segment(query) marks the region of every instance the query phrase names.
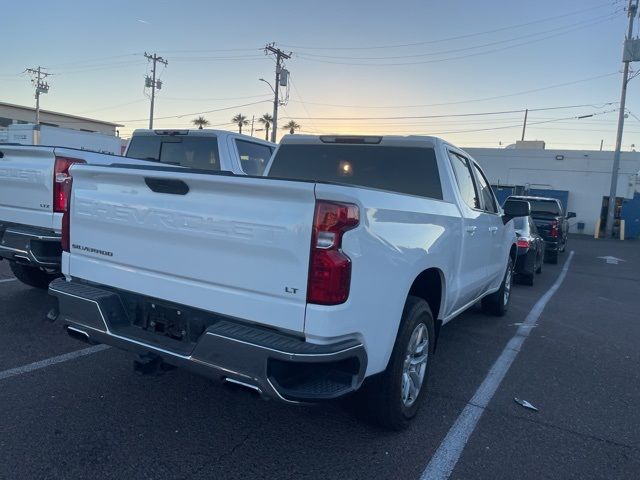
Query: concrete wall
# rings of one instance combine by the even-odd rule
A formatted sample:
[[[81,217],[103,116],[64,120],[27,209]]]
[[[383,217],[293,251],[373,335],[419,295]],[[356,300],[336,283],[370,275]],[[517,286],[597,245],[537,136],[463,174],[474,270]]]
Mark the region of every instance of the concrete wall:
[[[79,117],[75,117],[49,112],[41,111],[40,119],[41,123],[46,123],[53,124],[60,127],[81,130],[86,130],[114,136],[116,133],[116,126],[111,124],[107,124]],[[0,104],[0,117],[20,121],[31,123],[35,123],[35,110],[32,108],[17,106],[13,106]]]
[[[594,234],[595,224],[600,215],[603,196],[609,196],[613,152],[561,150],[527,150],[505,149],[467,148],[465,150],[482,166],[492,184],[532,186],[530,188],[545,188],[569,191],[568,210],[576,212],[577,218],[570,222],[573,226],[571,230],[576,233],[575,225],[578,222],[585,222],[584,234]],[[617,192],[618,197],[632,198],[639,185],[640,161],[640,153],[627,152],[622,154]],[[563,156],[562,160],[555,159]]]

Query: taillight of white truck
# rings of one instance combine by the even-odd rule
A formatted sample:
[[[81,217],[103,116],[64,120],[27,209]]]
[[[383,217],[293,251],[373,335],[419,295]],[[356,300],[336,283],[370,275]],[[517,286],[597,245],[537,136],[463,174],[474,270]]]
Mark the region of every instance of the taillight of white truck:
[[[69,252],[70,248],[70,199],[72,184],[72,178],[69,172],[71,165],[78,163],[87,163],[83,160],[63,157],[56,157],[54,170],[53,209],[55,213],[63,213],[61,233],[61,245],[63,251]]]
[[[348,299],[349,295],[351,275],[351,260],[342,250],[342,240],[344,233],[356,227],[359,223],[359,207],[352,204],[331,202],[320,200],[316,201],[311,249],[307,297],[308,303],[324,305],[335,305],[343,303]]]
[[[53,191],[53,211],[56,213],[63,213],[67,210],[68,194],[71,190],[64,184],[70,181],[71,177],[69,173],[69,168],[76,163],[86,163],[84,160],[57,156],[55,157]]]

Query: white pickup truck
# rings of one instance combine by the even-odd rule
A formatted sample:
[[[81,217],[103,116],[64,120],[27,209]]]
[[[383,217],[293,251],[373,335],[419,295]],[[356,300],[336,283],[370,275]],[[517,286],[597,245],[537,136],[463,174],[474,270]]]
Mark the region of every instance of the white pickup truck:
[[[511,202],[506,212],[500,208],[481,169],[465,152],[435,137],[320,137],[293,135],[285,137],[273,156],[264,177],[245,177],[167,168],[73,165],[73,189],[63,231],[63,277],[53,281],[48,291],[60,300],[57,317],[71,335],[92,342],[106,343],[139,354],[138,368],[151,369],[167,364],[186,367],[203,374],[254,389],[265,396],[288,402],[316,402],[358,392],[377,420],[390,428],[403,428],[416,413],[424,391],[425,377],[440,327],[479,300],[487,312],[503,316],[509,302],[516,243],[511,217],[529,215],[528,202]]]
[[[46,288],[51,280],[60,275],[60,237],[62,214],[66,200],[64,186],[67,180],[69,167],[75,163],[98,165],[121,164],[148,165],[150,161],[206,170],[223,170],[239,174],[261,175],[276,145],[255,138],[226,131],[207,130],[136,130],[123,157],[84,150],[49,146],[24,146],[12,144],[0,144],[0,260],[7,259],[16,277],[30,286]]]

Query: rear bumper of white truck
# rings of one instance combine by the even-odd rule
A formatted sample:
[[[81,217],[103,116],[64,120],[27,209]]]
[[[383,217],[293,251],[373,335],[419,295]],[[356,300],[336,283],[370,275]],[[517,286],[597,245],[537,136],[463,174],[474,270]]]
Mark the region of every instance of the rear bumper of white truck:
[[[288,402],[315,402],[340,397],[356,390],[362,384],[367,364],[367,355],[363,345],[354,339],[325,344],[312,344],[299,337],[206,312],[102,286],[96,286],[74,280],[56,279],[51,284],[48,291],[59,300],[58,319],[71,335],[93,343],[103,343],[178,367],[183,367],[208,377],[222,379],[251,388],[264,396]]]
[[[18,263],[36,267],[42,267],[52,269],[59,269],[61,258],[61,239],[60,235],[50,230],[32,227],[24,225],[5,223],[0,222],[0,257]]]

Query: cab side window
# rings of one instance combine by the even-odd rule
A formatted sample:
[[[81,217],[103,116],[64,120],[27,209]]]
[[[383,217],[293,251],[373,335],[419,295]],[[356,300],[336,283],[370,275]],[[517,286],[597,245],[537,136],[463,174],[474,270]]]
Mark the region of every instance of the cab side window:
[[[475,163],[473,163],[473,167],[475,171],[479,184],[480,194],[482,196],[485,210],[491,213],[497,213],[498,209],[494,194],[486,178],[483,173]]]
[[[242,169],[246,175],[260,176],[262,175],[273,151],[272,148],[266,145],[251,142],[243,140],[236,140],[236,144],[238,149]]]
[[[474,179],[467,159],[456,153],[449,151],[449,155],[456,179],[459,190],[463,200],[470,208],[477,209],[481,208],[478,194]]]

